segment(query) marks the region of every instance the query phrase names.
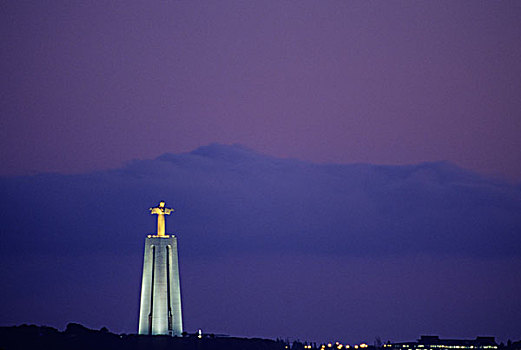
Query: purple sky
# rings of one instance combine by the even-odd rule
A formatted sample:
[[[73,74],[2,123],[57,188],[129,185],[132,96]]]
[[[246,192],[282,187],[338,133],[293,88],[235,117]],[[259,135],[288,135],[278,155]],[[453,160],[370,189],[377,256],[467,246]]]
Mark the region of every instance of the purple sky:
[[[136,331],[143,239],[156,222],[145,210],[162,199],[177,210],[172,226],[180,238],[183,303],[186,328],[245,336],[290,337],[320,341],[336,337],[349,341],[408,340],[429,332],[448,337],[498,336],[502,340],[519,339],[521,272],[521,194],[521,3],[517,1],[332,1],[38,2],[11,1],[0,4],[1,66],[0,175],[17,175],[11,178],[0,177],[0,281],[0,324],[37,323],[63,328],[71,320],[124,333]],[[407,167],[350,164],[358,162],[374,164],[414,164]],[[222,146],[239,143],[260,153],[237,146]],[[443,160],[450,163],[417,163]]]
[[[321,162],[402,164],[423,161],[449,160],[461,166],[519,181],[521,174],[521,3],[514,1],[420,1],[339,1],[317,2],[302,1],[108,2],[28,2],[12,1],[1,4],[2,49],[0,55],[3,76],[1,106],[0,150],[1,174],[24,174],[45,171],[74,172],[115,167],[131,159],[153,158],[163,153],[188,151],[211,142],[239,143],[267,154]]]

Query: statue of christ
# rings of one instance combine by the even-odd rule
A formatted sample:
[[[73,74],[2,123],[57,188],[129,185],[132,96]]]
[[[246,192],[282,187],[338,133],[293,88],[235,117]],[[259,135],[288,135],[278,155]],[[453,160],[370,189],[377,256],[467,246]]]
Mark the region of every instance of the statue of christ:
[[[161,201],[158,206],[159,207],[149,208],[152,214],[156,214],[158,215],[157,228],[157,236],[160,237],[165,237],[165,220],[164,215],[170,215],[170,213],[174,211],[174,209],[166,208],[165,206],[165,202]]]

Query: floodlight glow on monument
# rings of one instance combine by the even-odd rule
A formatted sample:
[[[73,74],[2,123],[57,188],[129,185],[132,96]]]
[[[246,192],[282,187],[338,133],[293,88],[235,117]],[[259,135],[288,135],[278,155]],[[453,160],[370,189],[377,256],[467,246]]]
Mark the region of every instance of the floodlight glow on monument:
[[[157,235],[147,235],[145,245],[139,320],[138,334],[180,336],[183,331],[182,322],[181,300],[178,261],[177,240],[175,236],[165,234],[165,215],[170,215],[173,210],[165,207],[165,202],[161,201],[158,206],[150,209],[151,214],[158,215],[157,222]]]

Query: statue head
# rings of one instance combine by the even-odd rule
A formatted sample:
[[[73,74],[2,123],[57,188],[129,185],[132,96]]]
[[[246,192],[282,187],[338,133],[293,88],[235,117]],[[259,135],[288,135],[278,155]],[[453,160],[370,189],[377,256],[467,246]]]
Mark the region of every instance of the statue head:
[[[164,208],[165,204],[165,202],[164,201],[160,201],[159,206],[160,208]]]

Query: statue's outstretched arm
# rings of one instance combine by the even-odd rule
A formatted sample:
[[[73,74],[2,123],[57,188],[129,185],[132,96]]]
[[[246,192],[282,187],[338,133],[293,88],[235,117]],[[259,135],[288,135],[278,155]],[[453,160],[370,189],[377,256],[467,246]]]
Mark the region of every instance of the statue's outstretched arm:
[[[162,212],[159,208],[155,207],[156,208],[149,208],[149,209],[151,212],[151,214],[162,214]]]

